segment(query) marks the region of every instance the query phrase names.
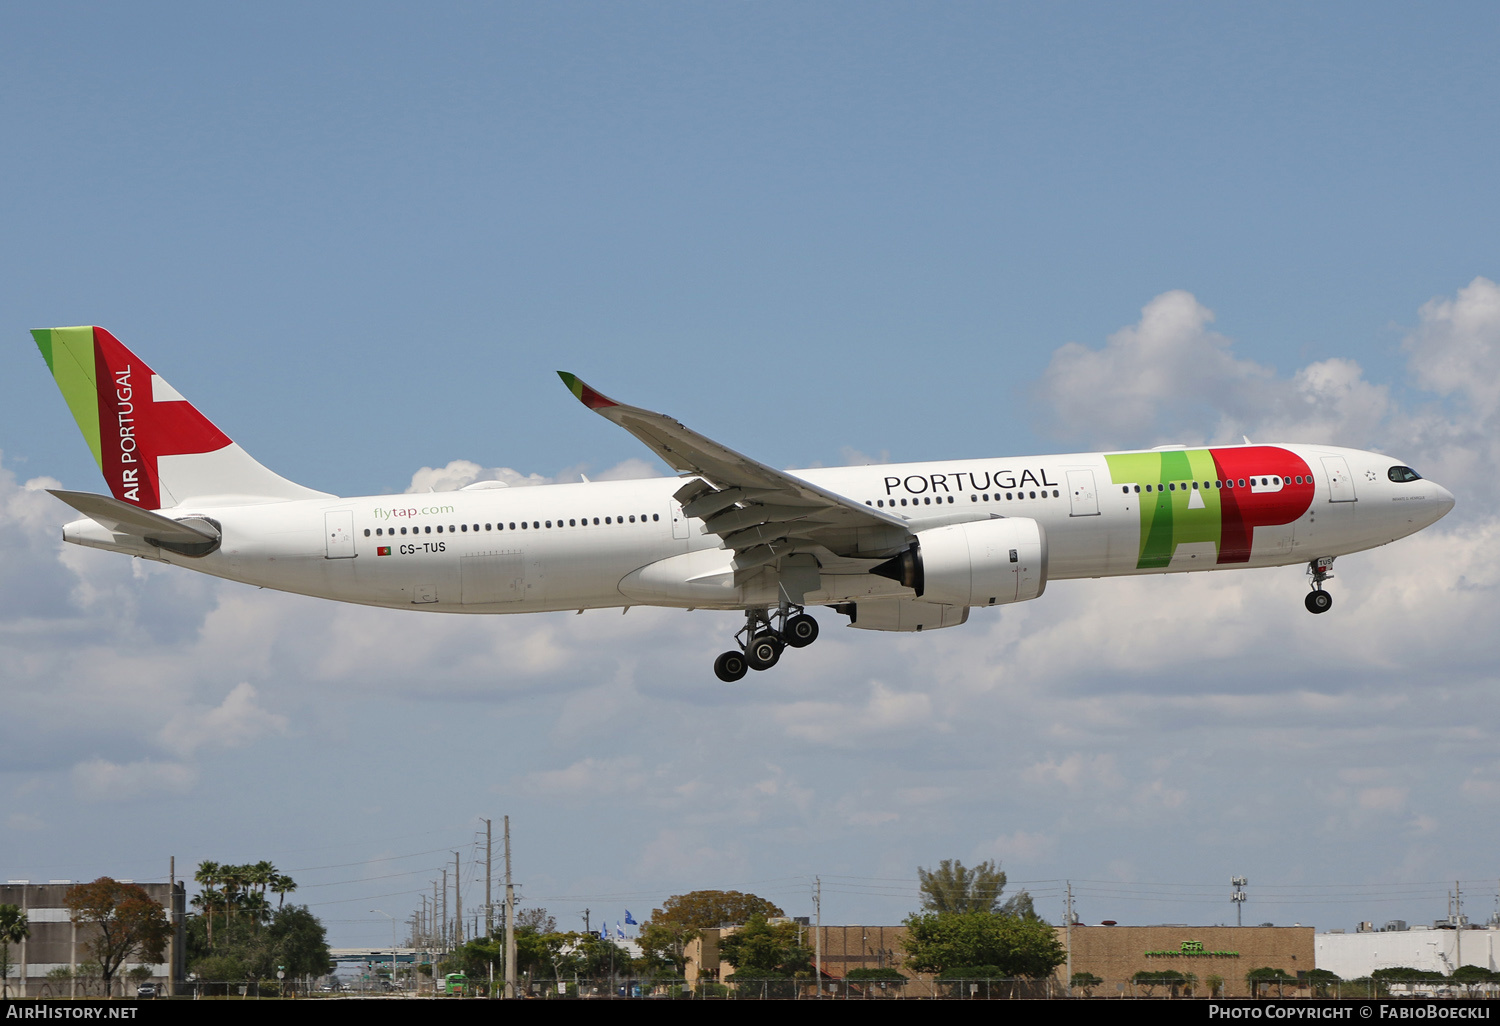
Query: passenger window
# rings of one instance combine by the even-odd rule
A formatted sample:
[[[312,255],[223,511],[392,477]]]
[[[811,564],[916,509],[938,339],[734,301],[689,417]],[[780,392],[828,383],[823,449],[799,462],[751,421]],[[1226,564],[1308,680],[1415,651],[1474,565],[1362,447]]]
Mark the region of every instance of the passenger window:
[[[370,529],[364,529],[364,537],[370,537],[372,533]]]
[[[652,514],[652,522],[659,522],[660,518],[659,514]]]
[[[599,518],[595,517],[592,521],[594,525],[599,525],[600,521]]]

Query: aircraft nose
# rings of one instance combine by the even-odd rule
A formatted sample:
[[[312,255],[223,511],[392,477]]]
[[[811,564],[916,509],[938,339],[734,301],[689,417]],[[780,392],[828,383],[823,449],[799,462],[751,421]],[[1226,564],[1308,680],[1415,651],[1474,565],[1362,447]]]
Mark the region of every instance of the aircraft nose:
[[[1442,486],[1432,483],[1433,494],[1429,498],[1430,507],[1433,512],[1433,521],[1440,519],[1454,508],[1456,501],[1452,493]]]

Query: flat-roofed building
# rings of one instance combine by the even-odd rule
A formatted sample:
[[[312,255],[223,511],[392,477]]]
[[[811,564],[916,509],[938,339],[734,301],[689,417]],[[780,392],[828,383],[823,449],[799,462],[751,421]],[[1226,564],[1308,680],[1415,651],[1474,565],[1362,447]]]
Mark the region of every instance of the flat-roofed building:
[[[51,881],[47,883],[12,881],[0,885],[0,904],[16,905],[25,911],[30,935],[24,942],[10,945],[11,968],[7,979],[11,996],[42,997],[84,996],[84,981],[78,979],[78,967],[92,960],[87,944],[93,939],[95,926],[73,924],[65,896],[77,881]],[[151,972],[150,981],[166,992],[175,980],[183,979],[185,887],[180,881],[173,886],[163,882],[138,884],[152,900],[160,904],[174,928],[170,933],[164,962],[147,965]],[[123,971],[140,963],[127,962],[116,979],[115,996],[122,994]],[[71,980],[48,976],[61,969],[69,970]]]

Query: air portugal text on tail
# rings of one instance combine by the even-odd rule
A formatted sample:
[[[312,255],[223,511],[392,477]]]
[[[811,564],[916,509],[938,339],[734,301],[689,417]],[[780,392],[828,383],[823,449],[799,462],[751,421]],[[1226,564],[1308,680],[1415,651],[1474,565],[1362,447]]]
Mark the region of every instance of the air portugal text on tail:
[[[53,492],[85,517],[64,526],[67,541],[172,563],[256,586],[369,605],[457,613],[509,613],[647,605],[740,611],[744,623],[714,669],[725,682],[775,665],[785,650],[813,643],[820,627],[807,608],[828,607],[862,630],[919,631],[963,624],[973,609],[1039,598],[1050,580],[1306,564],[1311,580],[1306,607],[1321,614],[1333,603],[1325,586],[1335,557],[1388,543],[1437,521],[1453,507],[1453,495],[1398,461],[1374,452],[1306,444],[1215,446],[780,471],[722,445],[664,415],[611,400],[570,373],[560,377],[585,407],[630,432],[679,474],[674,478],[510,488],[488,481],[451,493],[341,498],[292,483],[261,466],[105,329],[75,326],[32,333],[113,493]]]

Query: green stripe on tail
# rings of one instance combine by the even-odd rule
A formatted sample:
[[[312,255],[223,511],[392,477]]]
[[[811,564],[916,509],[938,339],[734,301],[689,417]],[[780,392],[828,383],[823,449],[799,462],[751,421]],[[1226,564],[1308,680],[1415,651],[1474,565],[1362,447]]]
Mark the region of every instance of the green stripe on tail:
[[[46,329],[33,329],[32,334],[98,465],[103,469],[96,370],[94,331],[92,325]]]

